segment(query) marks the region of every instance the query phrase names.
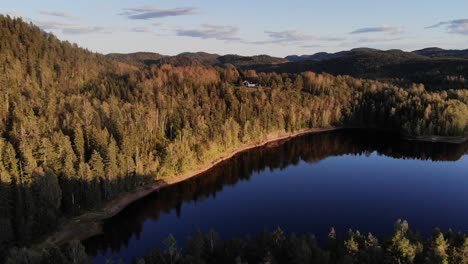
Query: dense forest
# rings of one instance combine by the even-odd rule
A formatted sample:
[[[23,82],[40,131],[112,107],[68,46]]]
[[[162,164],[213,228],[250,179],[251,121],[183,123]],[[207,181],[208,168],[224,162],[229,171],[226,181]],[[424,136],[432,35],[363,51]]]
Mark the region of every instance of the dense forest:
[[[279,58],[266,55],[252,56],[226,55],[211,54],[202,52],[192,53],[185,52],[174,56],[167,56],[156,53],[142,52],[126,54],[108,54],[107,57],[113,60],[139,66],[147,65],[148,66],[169,64],[173,66],[191,66],[224,67],[231,65],[243,70],[255,70],[261,72],[292,73],[301,73],[307,71],[337,75],[348,75],[358,78],[372,79],[389,82],[399,86],[407,86],[413,83],[423,83],[428,90],[466,89],[468,74],[468,50],[447,50],[436,48],[428,48],[411,52],[407,52],[400,50],[381,50],[366,48],[357,48],[352,50],[333,53],[320,52],[310,55],[293,55],[283,58]]]
[[[464,50],[447,50],[435,47],[431,47],[410,52],[403,52],[400,50],[390,50],[382,53],[396,53],[401,57],[409,59],[413,58],[422,59],[425,57],[432,58],[440,58],[463,59],[468,59],[468,49]],[[292,55],[285,57],[289,62],[312,61],[321,61],[344,56],[348,55],[354,52],[365,51],[370,52],[381,53],[383,52],[375,49],[369,49],[359,48],[354,50],[334,52],[336,53],[319,52],[311,55]],[[416,55],[422,55],[420,56],[414,56]]]
[[[336,75],[350,75],[357,78],[364,78],[391,82],[400,85],[408,86],[411,83],[421,83],[431,90],[444,90],[449,88],[456,89],[465,89],[467,85],[468,73],[468,60],[466,56],[467,51],[457,51],[428,49],[411,52],[406,52],[399,50],[391,50],[385,51],[366,48],[360,48],[347,51],[329,54],[318,54],[310,56],[300,57],[289,57],[293,61],[279,65],[254,65],[249,68],[260,70],[280,72],[299,73],[304,71],[325,72]]]
[[[0,256],[11,246],[25,246],[56,227],[61,217],[75,215],[98,207],[122,193],[146,184],[191,170],[196,165],[208,163],[244,144],[262,141],[272,134],[297,131],[304,128],[355,127],[376,127],[398,131],[407,136],[435,135],[448,136],[466,136],[468,132],[468,89],[428,91],[420,83],[402,87],[376,81],[308,72],[294,74],[286,73],[259,73],[230,66],[223,67],[155,65],[149,66],[137,66],[115,61],[65,42],[20,19],[0,16],[0,180]],[[243,78],[253,78],[260,86],[253,90],[238,85]]]
[[[148,52],[136,52],[138,53],[121,54],[115,53],[107,54],[106,57],[116,61],[131,64],[137,66],[142,66],[146,65],[148,66],[155,65],[160,66],[166,64],[174,66],[202,66],[211,67],[218,66],[223,67],[229,65],[245,68],[253,67],[257,65],[274,65],[288,62],[288,59],[273,57],[266,55],[249,56],[231,55],[222,55],[199,52],[194,53],[186,52],[173,56],[169,56]]]
[[[370,233],[362,234],[357,230],[350,230],[345,234],[337,234],[332,227],[327,237],[322,243],[312,234],[298,236],[293,233],[288,235],[280,227],[273,231],[263,231],[254,236],[248,236],[242,239],[223,240],[215,231],[211,230],[204,234],[198,231],[186,241],[184,249],[180,247],[174,237],[170,234],[163,242],[164,248],[156,247],[145,256],[139,259],[135,258],[133,263],[142,264],[171,263],[175,264],[188,263],[255,263],[340,264],[350,264],[354,263],[367,264],[395,263],[448,264],[463,264],[468,263],[468,239],[466,234],[456,233],[450,230],[445,232],[435,229],[431,237],[426,240],[410,230],[409,225],[406,221],[398,220],[394,225],[394,231],[392,236],[384,239],[378,238]],[[51,247],[39,253],[25,249],[14,249],[6,263],[92,263],[79,242],[75,241],[61,247]],[[109,264],[115,262],[108,260]]]

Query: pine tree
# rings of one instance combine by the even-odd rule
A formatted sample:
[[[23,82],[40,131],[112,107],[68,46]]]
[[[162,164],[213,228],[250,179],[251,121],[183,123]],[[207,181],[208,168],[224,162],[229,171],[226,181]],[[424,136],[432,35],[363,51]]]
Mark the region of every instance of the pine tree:
[[[430,251],[429,256],[427,259],[427,263],[431,263],[448,264],[449,257],[448,253],[449,245],[443,234],[440,231],[439,233],[433,240],[430,246],[429,251]]]
[[[99,153],[95,150],[94,150],[90,159],[89,164],[93,177],[93,179],[100,180],[104,180],[105,178],[105,167],[103,159]]]
[[[463,243],[458,247],[454,247],[451,254],[449,263],[455,263],[464,264],[468,264],[468,238],[464,238],[463,241]]]
[[[79,160],[79,161],[84,162],[85,162],[85,143],[83,131],[81,127],[77,125],[74,129],[73,146]]]
[[[391,243],[388,249],[394,261],[398,263],[413,263],[414,259],[415,259],[416,255],[422,251],[422,246],[420,243],[411,241],[407,236],[409,228],[408,223],[405,221],[398,220],[395,224],[395,232],[391,240]]]
[[[5,182],[9,182],[13,179],[12,178],[16,179],[17,183],[19,180],[19,175],[18,160],[16,156],[16,153],[12,144],[8,142],[6,142],[3,147],[3,149],[0,148],[1,153],[0,158],[1,156],[1,163],[3,163],[3,166],[7,173],[8,173],[9,177],[5,175],[6,178],[1,180]]]

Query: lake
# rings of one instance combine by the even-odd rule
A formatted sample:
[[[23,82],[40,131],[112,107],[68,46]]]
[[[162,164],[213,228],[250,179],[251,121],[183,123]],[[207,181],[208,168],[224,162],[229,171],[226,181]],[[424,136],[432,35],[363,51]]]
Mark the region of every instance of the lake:
[[[122,259],[129,263],[133,257],[144,255],[152,248],[162,245],[161,241],[172,233],[182,248],[186,238],[199,229],[204,232],[212,229],[218,232],[222,238],[243,237],[248,234],[255,234],[264,229],[282,228],[287,233],[315,233],[319,239],[325,238],[332,226],[341,235],[350,228],[383,236],[391,235],[394,222],[399,218],[408,220],[411,229],[427,236],[435,227],[468,232],[468,144],[461,145],[438,143],[407,141],[392,133],[367,130],[340,130],[303,136],[243,152],[192,179],[156,192],[136,202],[114,217],[105,221],[103,225],[103,233],[83,241],[87,251],[97,263],[104,263],[105,259]]]

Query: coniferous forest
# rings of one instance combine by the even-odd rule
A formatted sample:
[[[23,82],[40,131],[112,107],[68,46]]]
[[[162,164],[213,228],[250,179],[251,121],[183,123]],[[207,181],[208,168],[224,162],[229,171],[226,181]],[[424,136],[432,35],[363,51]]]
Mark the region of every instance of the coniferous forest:
[[[243,145],[262,141],[272,134],[298,131],[309,128],[353,127],[389,129],[408,137],[433,136],[463,137],[468,135],[468,89],[426,90],[421,83],[398,87],[394,83],[309,72],[295,73],[258,72],[238,68],[231,64],[209,67],[200,65],[186,66],[161,65],[139,66],[118,62],[63,41],[20,19],[0,16],[0,255],[6,257],[10,248],[28,246],[56,228],[62,218],[74,216],[100,207],[124,192],[192,170],[195,165],[208,163]],[[226,263],[237,259],[239,263],[249,262],[282,263],[287,259],[294,263],[382,263],[386,261],[400,263],[466,263],[468,248],[465,236],[438,232],[428,243],[409,232],[406,222],[399,222],[391,239],[380,244],[376,238],[351,231],[343,237],[336,238],[331,234],[327,246],[321,249],[313,236],[285,236],[281,230],[259,233],[256,238],[222,241],[213,233],[207,235],[197,234],[188,243],[188,250],[182,254],[172,239],[166,241],[167,249],[153,252],[138,263]],[[23,263],[51,263],[50,259],[64,263],[79,263],[84,256],[78,244],[71,244],[60,250],[52,248],[41,256],[23,249],[13,249],[10,260],[24,255]],[[240,86],[244,78],[254,79],[259,85],[256,89]]]

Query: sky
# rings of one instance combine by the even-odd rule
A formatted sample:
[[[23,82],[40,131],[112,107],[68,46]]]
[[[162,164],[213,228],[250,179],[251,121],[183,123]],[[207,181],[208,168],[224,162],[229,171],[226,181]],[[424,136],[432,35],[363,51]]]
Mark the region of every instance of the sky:
[[[282,57],[289,55],[311,54],[322,51],[333,52],[361,47],[384,49],[398,49],[410,51],[427,47],[439,47],[447,49],[468,49],[468,0],[427,0],[423,1],[403,0],[342,0],[317,1],[313,0],[234,0],[48,0],[0,0],[0,14],[20,17],[35,24],[63,40],[67,40],[87,49],[102,53],[126,53],[142,51],[155,52],[167,55],[173,55],[183,52],[192,52],[203,51],[208,53],[250,55],[263,54]]]

